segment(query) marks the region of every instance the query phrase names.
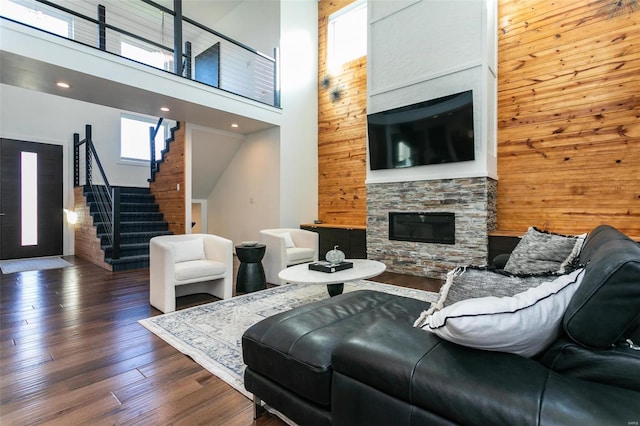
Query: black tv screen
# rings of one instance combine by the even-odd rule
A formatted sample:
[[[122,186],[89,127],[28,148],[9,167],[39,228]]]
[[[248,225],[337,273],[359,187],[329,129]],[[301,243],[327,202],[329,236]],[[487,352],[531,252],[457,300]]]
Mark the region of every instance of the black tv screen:
[[[471,90],[460,93],[372,114],[367,115],[369,155],[371,170],[377,170],[466,161],[474,160],[473,100]]]

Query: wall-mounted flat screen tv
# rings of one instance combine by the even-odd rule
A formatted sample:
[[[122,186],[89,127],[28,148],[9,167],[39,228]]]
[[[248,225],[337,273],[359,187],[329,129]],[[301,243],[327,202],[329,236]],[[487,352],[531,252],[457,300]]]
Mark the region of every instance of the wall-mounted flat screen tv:
[[[370,170],[376,170],[411,167],[415,166],[468,161],[474,160],[473,91],[466,91],[460,93],[368,115],[367,117]]]

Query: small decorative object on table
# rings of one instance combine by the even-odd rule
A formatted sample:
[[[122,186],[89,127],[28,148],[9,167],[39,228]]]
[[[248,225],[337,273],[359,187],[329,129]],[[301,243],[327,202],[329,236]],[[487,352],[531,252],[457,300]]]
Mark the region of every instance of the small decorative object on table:
[[[352,268],[353,268],[353,262],[345,262],[345,256],[344,252],[340,251],[337,245],[332,250],[328,251],[325,257],[327,261],[322,261],[309,264],[309,269],[324,272],[330,273]]]
[[[344,261],[345,259],[345,253],[338,249],[339,245],[335,245],[333,249],[327,252],[325,256],[326,261],[327,261],[333,264],[338,264]]]

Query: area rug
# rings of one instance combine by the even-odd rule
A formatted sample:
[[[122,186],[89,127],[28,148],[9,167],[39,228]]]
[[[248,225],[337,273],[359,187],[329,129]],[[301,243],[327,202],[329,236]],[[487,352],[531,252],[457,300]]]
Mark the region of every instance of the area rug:
[[[9,260],[0,261],[0,268],[3,274],[7,274],[19,272],[64,268],[72,265],[72,264],[60,258],[61,257],[47,257],[33,258]]]
[[[269,289],[153,317],[138,322],[181,352],[188,356],[213,374],[226,382],[249,398],[251,394],[244,389],[243,379],[245,366],[242,359],[241,338],[247,328],[265,318],[308,303],[329,298],[325,285],[288,284]],[[438,298],[437,293],[429,292],[369,281],[362,280],[344,284],[344,292],[366,289],[370,289],[433,302]]]

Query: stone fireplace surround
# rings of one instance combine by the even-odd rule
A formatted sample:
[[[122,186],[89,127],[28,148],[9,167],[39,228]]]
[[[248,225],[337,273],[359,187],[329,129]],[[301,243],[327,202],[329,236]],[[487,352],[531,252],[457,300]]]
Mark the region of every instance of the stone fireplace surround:
[[[478,177],[380,183],[367,183],[367,253],[369,259],[381,261],[387,265],[387,271],[439,279],[445,279],[446,273],[457,266],[486,264],[488,251],[488,233],[496,228],[496,201],[497,181],[488,177]],[[451,212],[455,214],[455,245],[448,244],[396,241],[389,240],[389,212]]]

